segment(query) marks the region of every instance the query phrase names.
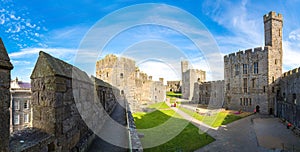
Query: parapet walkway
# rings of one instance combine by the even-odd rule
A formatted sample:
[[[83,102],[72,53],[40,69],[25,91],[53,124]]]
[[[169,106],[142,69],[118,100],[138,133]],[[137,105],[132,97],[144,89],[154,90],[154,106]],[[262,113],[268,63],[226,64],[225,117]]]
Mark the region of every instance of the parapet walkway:
[[[110,134],[109,140],[112,140],[120,145],[128,145],[128,132],[126,128],[127,123],[126,120],[126,112],[125,107],[124,109],[118,102],[114,110],[110,115],[112,119],[119,123],[119,124],[124,127],[118,127],[110,121],[107,121],[102,128],[101,131],[103,131]],[[97,136],[95,140],[94,140],[89,148],[88,152],[126,152],[129,150],[126,148],[120,147],[110,143]]]

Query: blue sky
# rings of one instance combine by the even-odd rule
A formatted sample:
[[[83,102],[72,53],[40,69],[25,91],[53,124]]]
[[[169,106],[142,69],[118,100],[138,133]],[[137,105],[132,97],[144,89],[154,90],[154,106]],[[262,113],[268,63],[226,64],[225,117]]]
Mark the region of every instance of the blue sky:
[[[0,0],[0,36],[4,42],[14,67],[11,78],[19,77],[21,80],[28,81],[40,50],[44,51],[69,63],[77,65],[78,51],[83,45],[84,40],[92,30],[104,23],[108,23],[106,32],[112,32],[120,26],[116,21],[126,24],[137,20],[142,21],[150,21],[157,23],[174,24],[169,26],[163,26],[156,24],[145,24],[133,26],[115,34],[103,48],[97,48],[97,54],[89,53],[99,59],[110,52],[134,58],[142,70],[154,76],[154,78],[161,77],[171,80],[180,79],[180,59],[189,59],[194,67],[210,71],[209,79],[223,79],[222,66],[212,68],[211,63],[206,59],[222,60],[222,56],[229,53],[264,45],[263,24],[262,16],[272,10],[283,14],[284,18],[283,40],[284,56],[283,67],[285,71],[300,66],[300,61],[298,57],[300,53],[300,18],[298,17],[300,4],[299,0],[284,1],[280,0],[245,1],[234,1],[186,0],[178,1],[170,0],[158,1],[142,0],[138,1],[126,0],[107,1],[103,0],[61,1],[42,1]],[[203,46],[198,49],[188,32],[200,35],[207,31],[206,36],[214,38],[206,42],[203,38],[198,43]],[[144,3],[153,3],[159,5],[130,12],[125,7]],[[218,56],[208,55],[205,51],[217,43]],[[90,74],[94,74],[94,66],[90,66],[88,70],[83,66],[82,68]],[[100,33],[97,38],[101,39],[107,35]],[[180,12],[190,17],[179,16]],[[194,22],[194,18],[198,20],[201,24]],[[116,16],[108,17],[111,13]]]

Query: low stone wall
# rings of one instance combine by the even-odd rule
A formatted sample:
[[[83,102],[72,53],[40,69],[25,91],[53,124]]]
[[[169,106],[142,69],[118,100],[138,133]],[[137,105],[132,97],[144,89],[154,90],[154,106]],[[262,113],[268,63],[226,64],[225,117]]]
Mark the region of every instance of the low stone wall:
[[[143,150],[141,142],[137,132],[136,127],[134,121],[134,119],[130,110],[129,106],[126,107],[128,107],[127,110],[127,115],[128,121],[127,119],[128,127],[130,128],[128,128],[130,132],[131,142],[132,151],[137,152],[142,152]]]

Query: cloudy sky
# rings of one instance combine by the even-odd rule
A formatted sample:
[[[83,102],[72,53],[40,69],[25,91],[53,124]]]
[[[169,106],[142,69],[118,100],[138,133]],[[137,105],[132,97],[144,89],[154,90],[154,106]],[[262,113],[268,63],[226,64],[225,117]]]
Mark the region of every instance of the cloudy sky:
[[[271,11],[279,12],[284,16],[283,39],[284,56],[283,67],[284,71],[300,66],[300,42],[300,23],[299,12],[300,0],[292,0],[286,1],[278,0],[246,1],[248,0],[239,1],[183,0],[179,1],[169,0],[122,0],[109,1],[105,0],[57,1],[42,1],[0,0],[0,36],[3,40],[13,65],[12,78],[18,77],[24,81],[30,81],[30,76],[38,56],[38,52],[42,50],[54,56],[79,67],[92,76],[95,72],[95,63],[97,59],[101,59],[107,54],[113,53],[135,59],[138,66],[144,71],[155,78],[162,77],[169,80],[180,79],[180,60],[187,60],[191,62],[192,67],[207,70],[210,80],[223,79],[223,55],[234,52],[264,45],[263,22],[262,16]]]

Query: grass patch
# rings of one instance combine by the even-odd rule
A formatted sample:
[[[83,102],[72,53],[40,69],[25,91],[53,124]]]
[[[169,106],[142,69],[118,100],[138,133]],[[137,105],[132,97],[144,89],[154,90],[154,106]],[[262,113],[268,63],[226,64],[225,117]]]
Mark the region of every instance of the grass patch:
[[[167,92],[166,91],[166,96],[169,97],[181,98],[182,94],[180,93],[169,92],[171,91]]]
[[[152,104],[147,107],[149,108],[162,109],[166,109],[171,108],[164,102],[157,102],[159,103]]]
[[[239,115],[234,114],[228,111],[223,111],[218,113],[214,115],[209,116],[205,115],[201,115],[197,113],[196,112],[186,108],[180,107],[179,108],[179,109],[191,116],[200,121],[213,127],[219,127],[219,126],[228,124],[244,117],[248,116],[251,113],[247,113]]]
[[[161,130],[154,130],[147,133],[147,130],[137,130],[144,133],[145,137],[140,139],[143,145],[152,142],[169,135],[173,130],[180,129],[175,137],[163,144],[155,147],[144,149],[145,152],[160,151],[193,151],[198,149],[216,140],[204,132],[199,132],[199,129],[184,119],[174,111],[172,109],[160,108],[165,107],[165,103],[161,105],[155,104],[150,107],[156,107],[157,110],[149,113],[142,112],[134,113],[133,115],[137,129],[144,129],[156,127],[161,127]],[[168,125],[164,126],[165,124],[170,122],[174,125]],[[183,130],[180,128],[184,128]]]

